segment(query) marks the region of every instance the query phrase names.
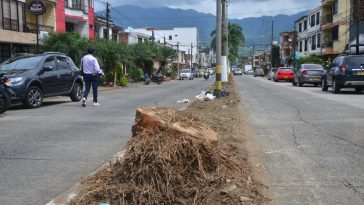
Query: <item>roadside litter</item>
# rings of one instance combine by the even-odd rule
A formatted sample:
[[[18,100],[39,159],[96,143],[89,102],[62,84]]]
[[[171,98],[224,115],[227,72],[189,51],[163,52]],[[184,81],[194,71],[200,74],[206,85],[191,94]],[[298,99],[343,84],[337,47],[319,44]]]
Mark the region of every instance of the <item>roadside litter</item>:
[[[189,103],[191,101],[188,99],[181,99],[183,100],[178,100],[177,103]]]
[[[213,95],[212,96],[211,92],[209,92],[201,91],[201,94],[200,94],[194,97],[198,100],[201,101],[206,101],[213,100],[217,97]]]

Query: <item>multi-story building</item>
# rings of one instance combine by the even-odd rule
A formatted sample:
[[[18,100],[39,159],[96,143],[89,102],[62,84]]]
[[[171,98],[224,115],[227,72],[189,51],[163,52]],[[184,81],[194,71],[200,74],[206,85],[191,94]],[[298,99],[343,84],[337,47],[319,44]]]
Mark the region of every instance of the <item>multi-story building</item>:
[[[281,46],[280,44],[281,56],[282,64],[284,64],[286,66],[290,66],[293,64],[294,46],[295,32],[282,32],[280,35],[280,40]]]
[[[350,21],[351,13],[350,15],[351,7],[351,2],[348,0],[321,0],[322,14],[322,18],[321,27],[323,39],[322,50],[322,55],[326,58],[332,58],[342,53],[346,50],[347,45],[349,41],[350,27]]]
[[[357,35],[359,35],[359,46],[359,50],[360,54],[364,54],[364,4],[364,0],[350,0],[351,4],[351,14],[350,35],[350,43],[348,47],[348,53],[352,53],[352,54],[356,53],[356,47],[357,47],[356,43]],[[357,33],[357,22],[359,22],[359,30]]]
[[[79,32],[83,36],[92,39],[95,37],[94,24],[95,20],[94,5],[94,0],[57,0],[56,7],[56,32]]]
[[[295,22],[295,29],[297,33],[297,37],[296,46],[297,50],[298,58],[302,57],[306,57],[312,55],[316,55],[320,56],[322,53],[321,46],[322,42],[321,25],[321,7],[317,7],[308,13],[308,15],[302,17]]]
[[[118,33],[122,31],[122,28],[116,26],[112,20],[109,20],[109,28],[107,28],[107,22],[105,17],[101,16],[96,16],[95,19],[95,28],[94,26],[95,33],[95,37],[102,39],[106,39],[107,38],[110,40],[114,40],[119,42],[119,37]]]
[[[36,34],[27,32],[26,15],[25,11],[26,7],[25,0],[2,0],[0,6],[1,15],[0,24],[0,63],[7,59],[11,57],[16,53],[29,52],[30,47],[36,44]]]

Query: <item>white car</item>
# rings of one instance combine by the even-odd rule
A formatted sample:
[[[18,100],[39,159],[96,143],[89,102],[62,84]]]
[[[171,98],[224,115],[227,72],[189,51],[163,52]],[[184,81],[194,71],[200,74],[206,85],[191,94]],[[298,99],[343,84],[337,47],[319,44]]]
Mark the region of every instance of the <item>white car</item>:
[[[179,74],[179,79],[181,80],[186,79],[193,80],[193,75],[191,69],[182,69]]]

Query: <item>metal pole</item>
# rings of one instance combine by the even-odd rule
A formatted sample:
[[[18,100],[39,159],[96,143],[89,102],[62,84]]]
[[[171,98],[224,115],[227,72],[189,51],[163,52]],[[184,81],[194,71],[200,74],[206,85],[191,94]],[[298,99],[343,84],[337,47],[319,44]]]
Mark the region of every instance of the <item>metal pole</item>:
[[[193,53],[192,55],[193,51],[193,45],[191,41],[191,49],[190,62],[191,60],[190,65],[191,70],[193,66]]]
[[[179,49],[179,42],[177,42],[177,56],[178,60],[177,61],[177,66],[178,72],[179,74],[180,67],[179,58],[180,60]]]
[[[359,47],[360,46],[359,43],[360,45],[359,39],[360,35],[359,37],[360,30],[359,32],[360,28],[360,16],[359,12],[360,8],[359,10],[360,6],[360,0],[357,1],[356,12],[356,55],[359,55],[360,54]]]
[[[221,0],[217,0],[217,12],[216,33],[216,85],[215,94],[217,98],[221,97],[221,91],[222,87],[221,78],[222,69],[221,60],[221,37],[222,15],[222,9]]]
[[[36,52],[39,53],[39,15],[36,15]]]

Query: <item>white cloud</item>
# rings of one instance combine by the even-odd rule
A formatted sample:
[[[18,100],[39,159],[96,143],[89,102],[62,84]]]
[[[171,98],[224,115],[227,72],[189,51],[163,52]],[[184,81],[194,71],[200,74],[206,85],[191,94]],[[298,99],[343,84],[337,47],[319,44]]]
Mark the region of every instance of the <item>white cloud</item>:
[[[249,17],[256,17],[265,15],[269,16],[281,14],[292,14],[297,13],[304,10],[312,9],[320,5],[321,0],[229,0],[230,4],[229,9],[229,18],[235,18],[239,19]],[[214,14],[216,13],[216,0],[125,0],[121,1],[115,0],[111,0],[110,2],[113,7],[121,5],[136,5],[146,7],[161,7],[165,6],[173,8],[189,9],[193,9],[200,12]],[[104,10],[104,5],[96,2],[96,10]]]

